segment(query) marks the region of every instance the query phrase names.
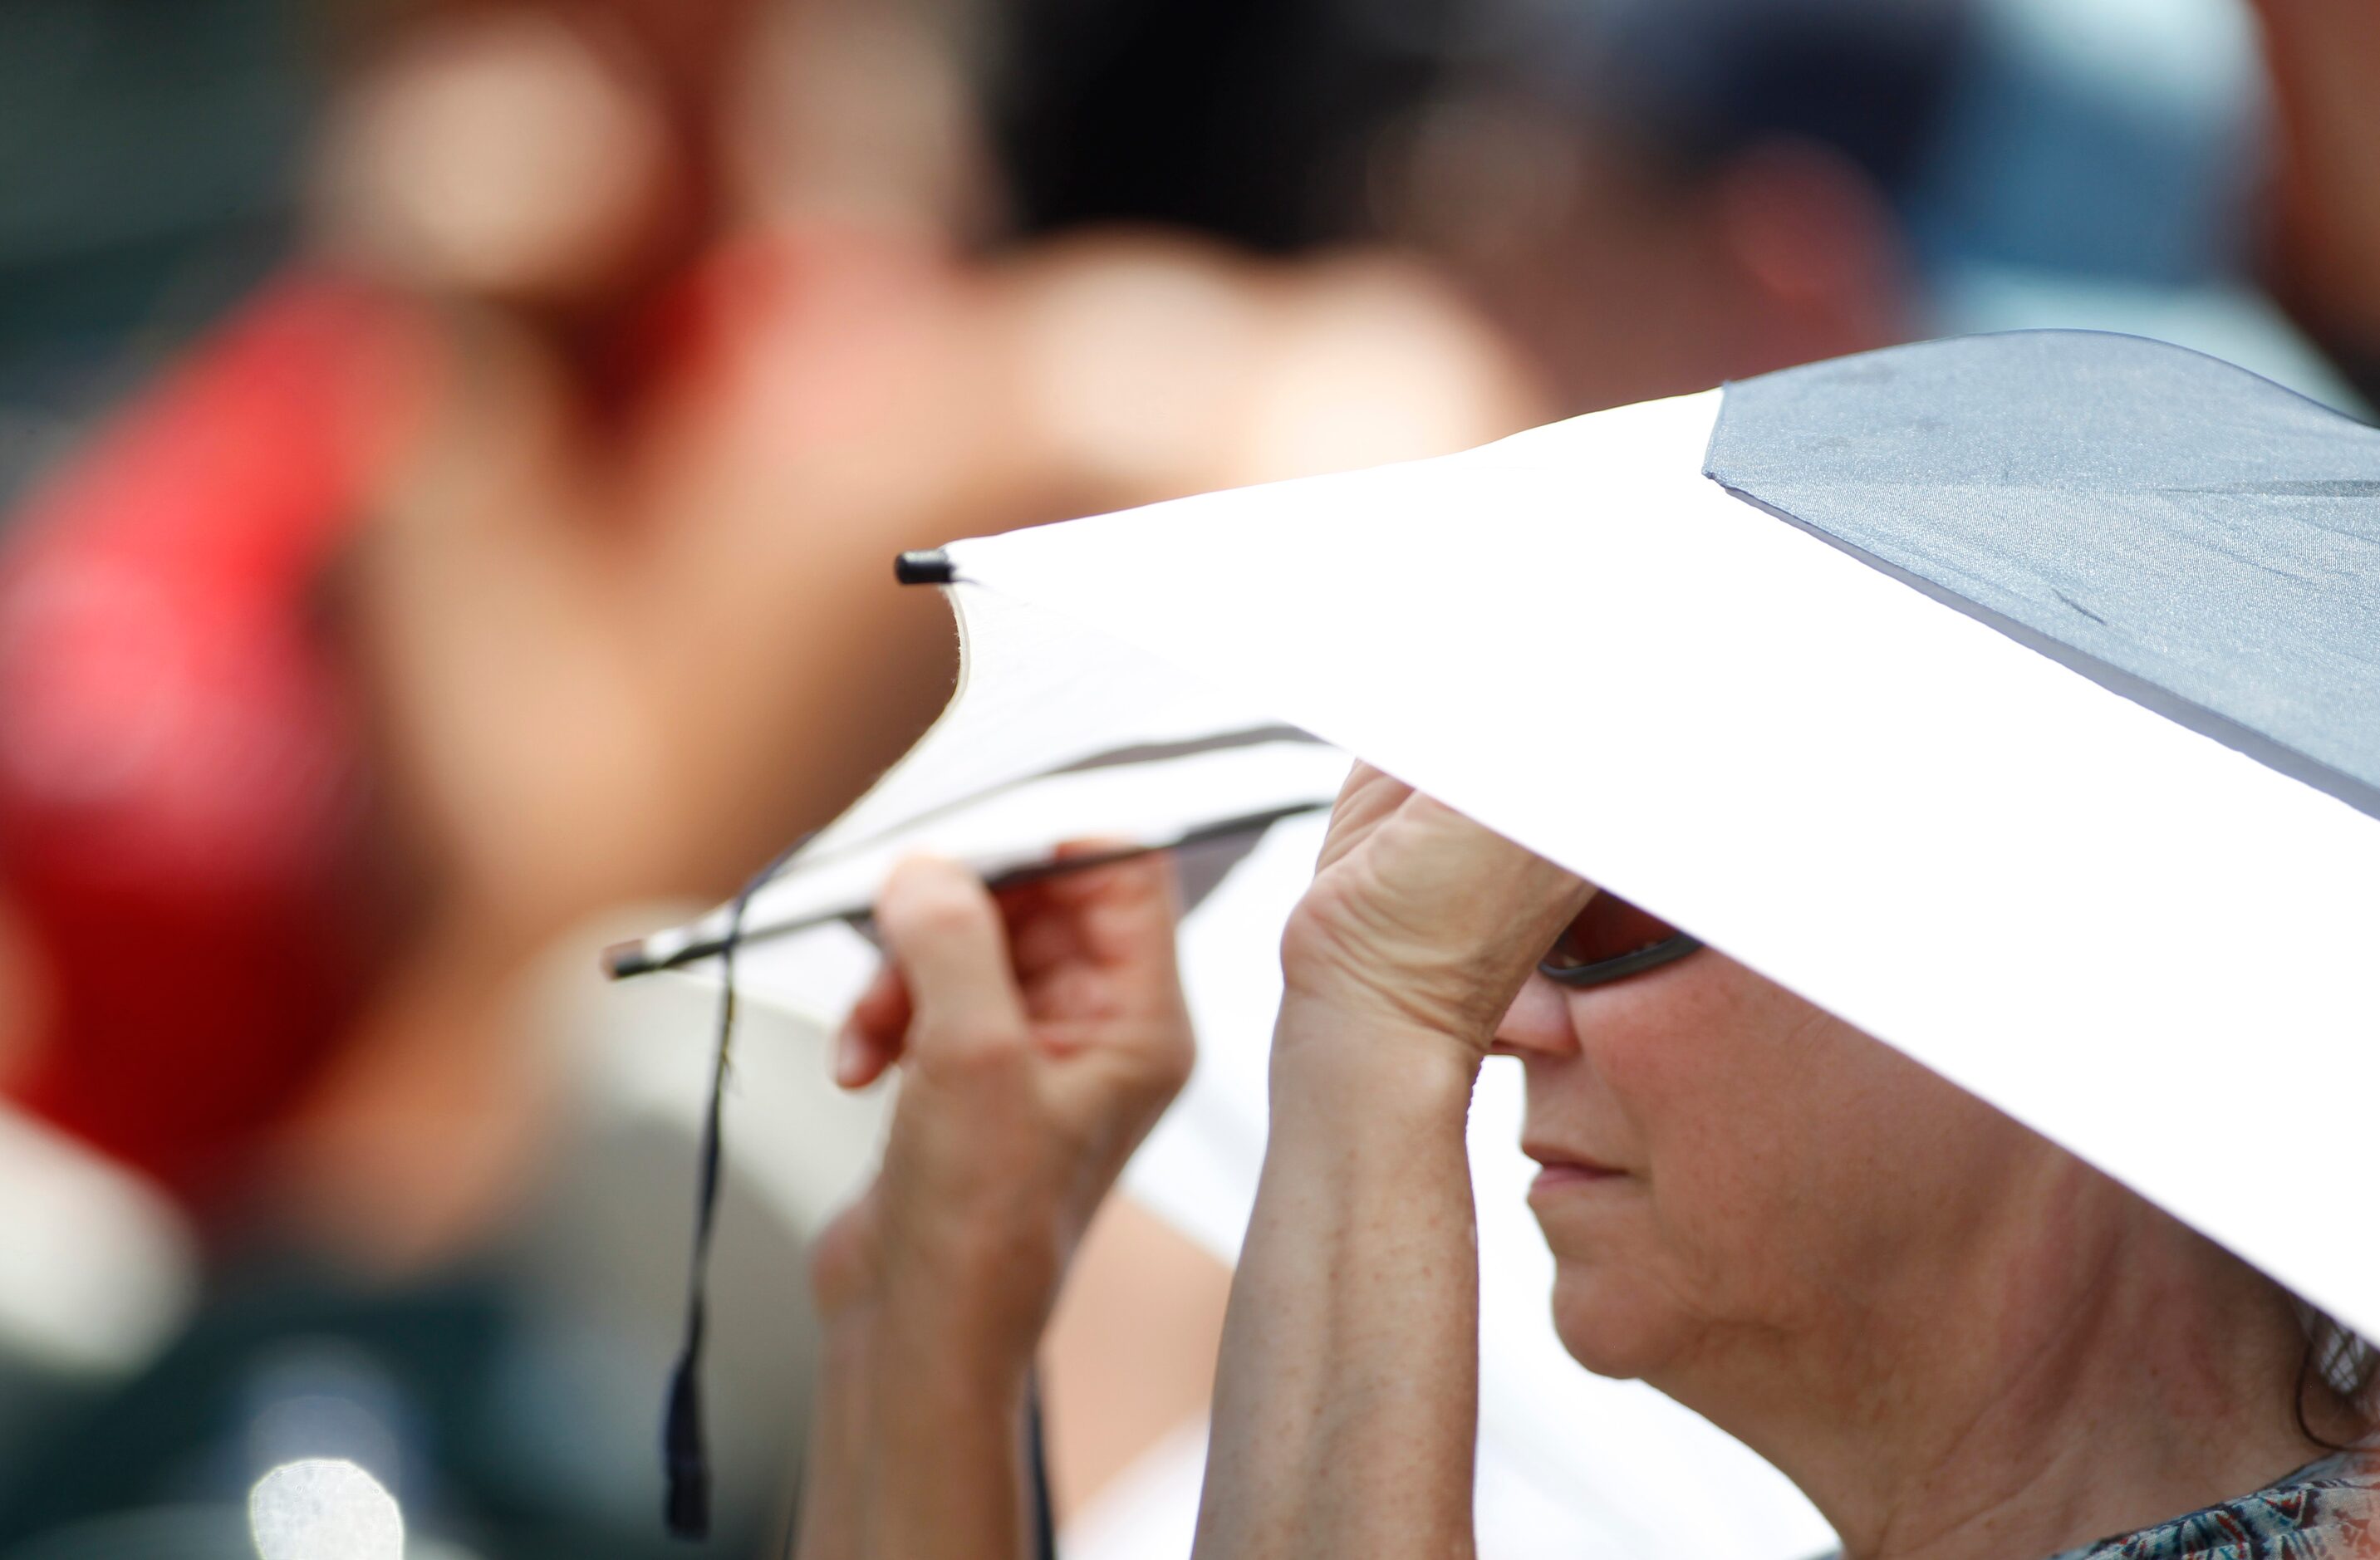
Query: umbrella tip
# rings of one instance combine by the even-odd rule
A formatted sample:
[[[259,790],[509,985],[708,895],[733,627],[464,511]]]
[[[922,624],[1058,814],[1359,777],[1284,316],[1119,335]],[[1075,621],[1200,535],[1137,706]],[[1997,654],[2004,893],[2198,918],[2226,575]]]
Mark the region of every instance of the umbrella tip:
[[[601,961],[606,976],[613,981],[645,973],[660,966],[648,956],[641,941],[632,940],[609,945],[601,953]]]
[[[895,577],[901,585],[948,585],[954,582],[955,576],[953,562],[944,550],[933,550],[904,551],[895,561]]]

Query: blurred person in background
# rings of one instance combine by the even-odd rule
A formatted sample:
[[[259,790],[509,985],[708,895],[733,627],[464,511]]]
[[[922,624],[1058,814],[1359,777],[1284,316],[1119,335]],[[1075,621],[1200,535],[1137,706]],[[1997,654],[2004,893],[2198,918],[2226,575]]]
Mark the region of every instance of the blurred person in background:
[[[2151,335],[2218,355],[2338,406],[2360,404],[2339,374],[2257,287],[2265,102],[2251,16],[2236,0],[2177,0],[2148,17],[2122,0],[1603,0],[1572,6],[1494,0],[1450,11],[1433,46],[1445,64],[1429,89],[1376,145],[1377,220],[1444,263],[1559,389],[1565,410],[1592,409],[1912,337],[2022,328],[2095,328]]]
[[[948,631],[936,604],[895,592],[885,562],[901,546],[1202,488],[1458,447],[1533,421],[1539,408],[1494,339],[1417,272],[1381,260],[1269,268],[1176,238],[1088,240],[975,263],[961,247],[990,197],[931,19],[858,6],[424,6],[373,39],[324,127],[301,256],[38,485],[18,510],[0,572],[0,894],[10,913],[10,1096],[56,1162],[91,1154],[195,1218],[223,1274],[197,1334],[27,1462],[0,1524],[21,1535],[123,1506],[227,1488],[194,1473],[272,1401],[343,1404],[328,1449],[355,1449],[355,1425],[410,1423],[414,1453],[446,1464],[425,1509],[516,1553],[643,1553],[603,1509],[568,1518],[512,1485],[533,1477],[485,1445],[511,1301],[480,1253],[530,1197],[574,1175],[650,1211],[620,1260],[675,1273],[686,1185],[560,1163],[561,1058],[521,1014],[521,970],[544,945],[607,904],[722,891],[780,840],[831,816],[917,733],[947,689]]]
[[[1723,380],[1904,340],[1924,318],[1913,246],[1896,200],[1937,141],[1972,30],[1973,6],[1954,0],[1807,0],[1782,6],[1735,0],[1623,3],[1577,6],[1487,6],[1464,16],[1440,91],[1384,151],[1391,223],[1452,268],[1515,340],[1527,342],[1570,409],[1585,410],[1707,387]]]

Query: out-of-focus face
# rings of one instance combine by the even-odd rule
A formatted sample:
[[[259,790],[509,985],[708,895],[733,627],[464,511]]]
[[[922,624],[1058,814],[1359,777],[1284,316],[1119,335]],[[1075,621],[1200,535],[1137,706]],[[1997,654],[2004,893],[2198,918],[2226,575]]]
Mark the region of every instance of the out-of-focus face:
[[[2010,1182],[2059,1152],[1902,1056],[1712,949],[1638,975],[1581,990],[1534,974],[1498,1031],[1499,1051],[1520,1056],[1528,1078],[1524,1147],[1545,1167],[1529,1198],[1557,1262],[1554,1315],[1566,1348],[1592,1370],[1675,1387],[1754,1352],[1856,1339],[1864,1317],[1886,1325],[1928,1315],[1943,1298],[1975,1281],[1976,1252]]]

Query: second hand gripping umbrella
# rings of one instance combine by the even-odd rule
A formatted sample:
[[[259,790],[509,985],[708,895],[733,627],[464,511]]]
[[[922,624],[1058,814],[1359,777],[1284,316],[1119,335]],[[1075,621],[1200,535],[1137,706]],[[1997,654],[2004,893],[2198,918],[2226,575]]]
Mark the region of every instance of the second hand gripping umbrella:
[[[2380,1330],[2380,1250],[2357,1219],[2380,1080],[2380,433],[2226,364],[2147,340],[2087,333],[2025,333],[1906,345],[1573,419],[1451,457],[1216,494],[958,544],[909,566],[949,584],[967,654],[960,695],[910,756],[749,901],[750,929],[861,906],[893,855],[915,845],[1014,866],[1077,834],[1162,840],[1326,799],[1354,754],[1651,911],[1930,1067],[2121,1180],[2354,1327]],[[817,979],[754,947],[744,973],[753,993],[819,1004]],[[718,931],[716,922],[647,943],[628,967],[672,961]]]

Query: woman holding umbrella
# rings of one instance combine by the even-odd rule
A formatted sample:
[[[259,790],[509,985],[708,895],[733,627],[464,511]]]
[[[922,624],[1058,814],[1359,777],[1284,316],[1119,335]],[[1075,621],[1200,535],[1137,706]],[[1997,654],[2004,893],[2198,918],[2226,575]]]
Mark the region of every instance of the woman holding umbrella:
[[[1597,1373],[1643,1378],[1741,1436],[1799,1483],[1858,1557],[2344,1555],[2380,1546],[2380,1456],[2341,1450],[2372,1429],[2362,1355],[2277,1285],[2066,1153],[1801,998],[1378,773],[1360,768],[1341,798],[1314,884],[1289,926],[1272,1067],[1272,1135],[1223,1343],[1197,1551],[1202,1556],[1469,1554],[1477,1291],[1463,1120],[1473,1079],[1490,1052],[1518,1056],[1529,1079],[1525,1147],[1544,1167],[1530,1200],[1556,1259],[1555,1321],[1569,1350]],[[808,1557],[1022,1553],[1028,1367],[1074,1238],[1185,1070],[1190,1046],[1171,959],[1171,894],[1160,868],[1138,863],[1046,883],[997,904],[957,868],[917,862],[892,878],[879,912],[892,958],[844,1036],[840,1080],[856,1084],[901,1059],[907,1074],[882,1177],[823,1246],[816,1273],[832,1344],[800,1553]]]

